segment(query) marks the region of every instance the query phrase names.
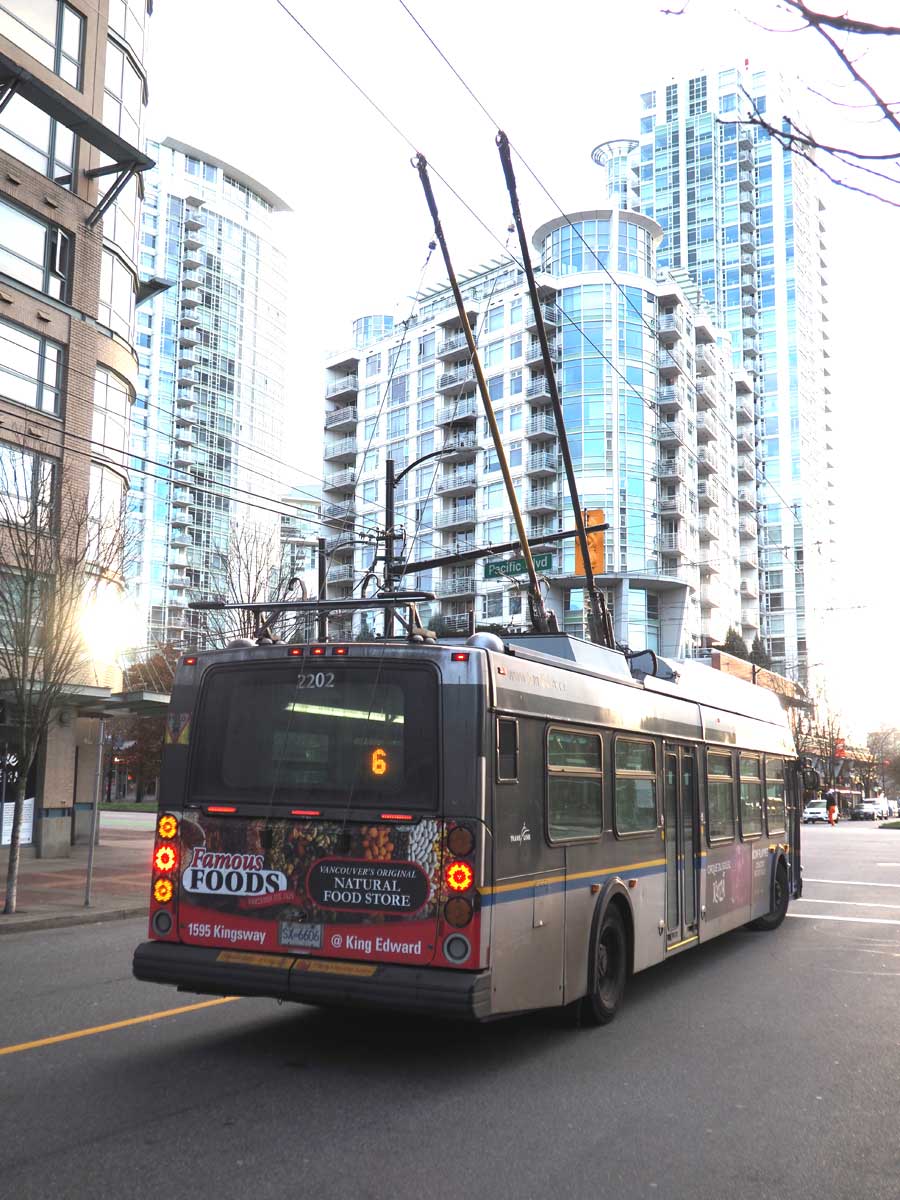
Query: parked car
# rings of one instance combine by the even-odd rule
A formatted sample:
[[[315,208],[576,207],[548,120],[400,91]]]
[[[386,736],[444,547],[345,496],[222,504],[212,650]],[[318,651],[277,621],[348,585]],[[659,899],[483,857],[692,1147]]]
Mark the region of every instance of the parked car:
[[[888,818],[896,818],[900,813],[900,806],[896,800],[892,799],[888,799],[886,802],[888,811]]]
[[[874,820],[885,819],[889,814],[887,803],[881,798],[866,799],[856,805],[851,813],[851,819]]]
[[[828,816],[827,807],[824,800],[812,800],[805,805],[802,816],[803,823],[814,823],[820,821],[824,823],[828,823]]]

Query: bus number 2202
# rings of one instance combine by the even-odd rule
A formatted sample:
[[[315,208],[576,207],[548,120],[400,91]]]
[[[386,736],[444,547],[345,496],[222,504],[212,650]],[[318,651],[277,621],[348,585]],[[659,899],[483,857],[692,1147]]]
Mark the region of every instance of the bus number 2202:
[[[308,688],[334,688],[335,684],[335,676],[333,672],[320,672],[297,675],[297,685],[299,689]]]

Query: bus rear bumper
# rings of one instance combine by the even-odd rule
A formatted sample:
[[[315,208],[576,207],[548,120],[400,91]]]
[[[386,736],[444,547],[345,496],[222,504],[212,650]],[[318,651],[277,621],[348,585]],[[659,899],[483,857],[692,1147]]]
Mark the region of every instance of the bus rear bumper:
[[[133,974],[139,980],[177,986],[179,990],[216,995],[262,996],[310,1004],[357,1006],[431,1014],[467,1020],[484,1020],[491,1017],[491,971],[472,972],[391,964],[372,964],[329,959],[294,958],[289,956],[193,946],[160,941],[141,943],[134,953]]]

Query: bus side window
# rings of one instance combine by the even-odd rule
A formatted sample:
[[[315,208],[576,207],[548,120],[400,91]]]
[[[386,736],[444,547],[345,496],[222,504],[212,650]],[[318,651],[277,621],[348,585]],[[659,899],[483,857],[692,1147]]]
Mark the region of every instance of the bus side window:
[[[707,834],[710,842],[733,840],[735,829],[733,801],[733,793],[732,758],[730,752],[719,752],[709,751],[707,755]]]
[[[766,780],[766,795],[767,827],[769,834],[783,834],[786,828],[785,815],[784,761],[779,758],[771,758],[767,756],[765,768]]]
[[[497,718],[497,780],[501,782],[516,782],[518,778],[518,721],[510,718]]]
[[[762,807],[762,764],[760,756],[740,753],[739,761],[741,836],[743,841],[761,835],[763,826]]]
[[[615,737],[615,829],[618,836],[656,831],[657,826],[657,795],[656,747],[653,742]]]

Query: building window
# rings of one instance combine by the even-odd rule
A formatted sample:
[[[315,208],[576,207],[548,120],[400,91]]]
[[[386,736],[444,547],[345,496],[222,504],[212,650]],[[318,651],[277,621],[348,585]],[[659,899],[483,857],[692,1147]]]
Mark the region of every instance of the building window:
[[[69,237],[61,230],[0,199],[0,271],[5,272],[21,282],[57,299],[67,300],[70,268],[71,246]]]
[[[50,529],[53,519],[56,484],[56,465],[52,460],[6,443],[0,443],[0,522],[7,524],[27,525],[42,529]]]
[[[0,320],[0,394],[6,399],[55,415],[60,413],[63,349],[61,345]]]
[[[80,89],[84,50],[84,17],[73,8],[59,0],[1,0],[0,5],[0,32],[72,86]]]
[[[135,278],[131,271],[119,257],[104,247],[101,256],[100,291],[98,309],[98,319],[104,324],[127,340],[131,340],[134,318],[135,288]]]
[[[72,131],[20,96],[14,96],[0,117],[0,148],[61,186],[71,189],[75,165],[76,139]]]
[[[365,372],[368,379],[380,373],[381,357],[380,353],[376,353],[369,356],[366,360],[366,365]]]
[[[601,739],[598,735],[550,727],[547,746],[548,796],[548,833],[551,841],[565,841],[600,836],[603,827]]]
[[[502,328],[504,323],[504,306],[500,304],[489,309],[486,318],[486,332],[493,332]]]
[[[95,457],[105,459],[124,468],[126,452],[128,447],[131,393],[126,384],[110,371],[104,368],[96,368],[92,425],[92,451]]]

